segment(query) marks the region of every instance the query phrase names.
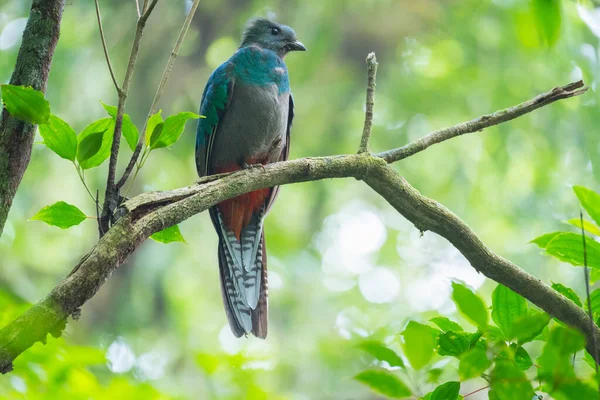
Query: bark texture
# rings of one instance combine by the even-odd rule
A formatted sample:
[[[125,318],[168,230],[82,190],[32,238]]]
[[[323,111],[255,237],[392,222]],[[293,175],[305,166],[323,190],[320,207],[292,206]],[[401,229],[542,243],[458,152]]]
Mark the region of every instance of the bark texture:
[[[24,32],[14,71],[9,84],[16,85],[30,86],[45,93],[49,73],[55,48],[59,38],[60,26],[64,4],[64,0],[33,0],[30,16]],[[35,134],[35,126],[12,117],[4,108],[0,120],[0,237],[3,231],[5,223],[15,195],[29,162]]]

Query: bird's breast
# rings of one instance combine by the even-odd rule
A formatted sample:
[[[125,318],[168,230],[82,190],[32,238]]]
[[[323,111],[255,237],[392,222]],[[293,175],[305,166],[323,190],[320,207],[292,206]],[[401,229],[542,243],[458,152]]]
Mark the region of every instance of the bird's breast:
[[[280,93],[277,84],[273,83],[269,85],[247,84],[238,81],[235,85],[231,102],[225,114],[221,119],[218,126],[211,158],[211,164],[213,168],[220,168],[248,160],[265,160],[265,162],[273,162],[277,160],[285,143],[289,108],[289,93]]]

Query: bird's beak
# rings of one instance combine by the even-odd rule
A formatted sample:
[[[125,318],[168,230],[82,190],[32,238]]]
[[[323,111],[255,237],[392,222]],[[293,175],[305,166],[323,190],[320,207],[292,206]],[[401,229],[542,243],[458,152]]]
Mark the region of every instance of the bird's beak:
[[[297,41],[290,42],[287,47],[288,47],[288,51],[306,51],[307,49],[300,41],[296,40]]]

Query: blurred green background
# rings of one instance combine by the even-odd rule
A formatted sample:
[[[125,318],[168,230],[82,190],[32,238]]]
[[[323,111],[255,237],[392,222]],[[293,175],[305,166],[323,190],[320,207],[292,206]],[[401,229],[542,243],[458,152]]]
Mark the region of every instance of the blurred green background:
[[[574,1],[560,2],[559,14],[539,12],[528,0],[435,0],[292,0],[202,0],[160,105],[165,116],[181,111],[196,111],[209,73],[235,51],[244,22],[253,15],[268,16],[293,27],[310,51],[287,56],[296,109],[290,158],[356,152],[362,127],[367,53],[374,50],[380,62],[372,146],[375,151],[398,147],[433,130],[522,102],[555,86],[583,78],[591,90],[582,97],[562,101],[508,123],[446,142],[394,165],[420,191],[446,205],[468,223],[492,249],[546,282],[561,282],[583,293],[581,269],[572,269],[544,256],[529,241],[540,234],[564,228],[562,221],[578,215],[578,202],[569,186],[579,184],[598,190],[600,159],[597,131],[600,119],[598,106],[600,11]],[[63,338],[36,345],[15,361],[15,372],[0,377],[0,397],[10,399],[367,399],[375,396],[351,377],[368,366],[371,360],[354,347],[358,341],[371,335],[400,350],[402,330],[408,319],[425,321],[441,312],[462,321],[449,298],[451,278],[462,280],[488,298],[494,284],[475,272],[454,248],[433,233],[421,234],[361,182],[348,179],[285,186],[265,225],[269,259],[270,324],[268,340],[235,339],[228,329],[219,288],[215,234],[206,212],[180,225],[187,244],[144,243],[85,306],[80,321],[68,324]],[[96,213],[71,164],[37,144],[0,241],[0,326],[7,323],[44,296],[98,240],[93,219],[66,231],[27,219],[43,207],[63,199],[92,215]],[[106,114],[99,101],[116,105],[117,98],[104,60],[92,2],[68,1],[46,95],[54,112],[78,130]],[[126,110],[141,129],[159,80],[191,1],[160,1],[147,26]],[[196,180],[194,157],[195,123],[189,122],[183,137],[170,150],[154,151],[129,194],[182,187]],[[135,1],[101,0],[108,49],[120,81],[123,76],[135,28]],[[0,84],[9,81],[30,7],[30,1],[0,0]],[[407,377],[417,394],[432,390],[424,372]],[[103,189],[107,163],[87,175],[91,187]],[[122,145],[121,165],[129,159],[129,149]],[[449,365],[443,373],[450,377],[456,371]],[[477,389],[482,382],[465,383]]]

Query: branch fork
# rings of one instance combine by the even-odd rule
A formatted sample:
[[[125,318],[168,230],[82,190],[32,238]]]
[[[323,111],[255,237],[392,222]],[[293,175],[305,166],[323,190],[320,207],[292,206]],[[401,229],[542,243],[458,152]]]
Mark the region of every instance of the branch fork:
[[[491,251],[477,236],[471,228],[443,205],[422,195],[389,165],[424,150],[432,145],[463,134],[475,132],[513,119],[559,100],[583,94],[587,89],[581,81],[555,88],[524,103],[453,126],[432,132],[420,139],[399,148],[372,155],[368,149],[372,126],[377,63],[375,56],[372,52],[367,59],[368,74],[365,122],[358,154],[298,159],[266,165],[262,168],[248,169],[224,176],[208,177],[190,186],[166,192],[144,193],[124,203],[117,211],[120,217],[91,250],[59,284],[44,298],[11,323],[0,330],[0,373],[11,372],[13,360],[37,341],[45,341],[48,333],[59,335],[69,316],[78,316],[81,308],[100,288],[118,267],[152,234],[178,223],[223,201],[258,189],[300,182],[349,177],[360,178],[422,232],[429,230],[443,236],[457,248],[477,271],[521,295],[551,315],[583,332],[587,339],[587,351],[597,359],[600,331],[590,320],[584,310],[550,287],[507,260]],[[122,179],[115,185],[114,178],[118,146],[125,102],[145,20],[158,0],[145,0],[129,64],[120,99],[107,188],[107,197],[118,195]],[[172,64],[170,59],[151,109],[156,106]],[[180,37],[184,36],[191,19],[189,15]],[[105,198],[105,210],[107,204],[116,207]],[[138,157],[134,152],[133,165]],[[179,39],[174,54],[180,44]]]

